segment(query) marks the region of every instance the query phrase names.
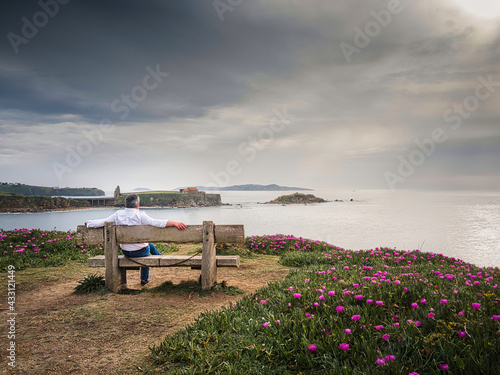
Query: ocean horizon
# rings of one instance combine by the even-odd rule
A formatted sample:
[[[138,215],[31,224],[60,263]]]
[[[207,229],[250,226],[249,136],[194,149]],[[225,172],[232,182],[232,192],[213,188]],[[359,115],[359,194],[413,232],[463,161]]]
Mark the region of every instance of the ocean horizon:
[[[283,234],[323,241],[349,250],[363,250],[381,247],[388,247],[403,250],[413,250],[418,249],[461,259],[479,266],[500,267],[500,192],[495,190],[460,190],[438,191],[410,190],[347,190],[318,190],[305,192],[330,201],[325,203],[293,205],[262,204],[283,195],[294,193],[282,191],[210,191],[221,195],[224,206],[192,208],[142,208],[152,217],[182,221],[189,225],[200,224],[205,220],[211,220],[216,224],[244,224],[246,237],[270,234]],[[77,226],[90,219],[103,218],[113,213],[117,208],[91,208],[84,210],[32,213],[0,214],[0,229],[11,230],[21,228],[51,230],[75,231]]]

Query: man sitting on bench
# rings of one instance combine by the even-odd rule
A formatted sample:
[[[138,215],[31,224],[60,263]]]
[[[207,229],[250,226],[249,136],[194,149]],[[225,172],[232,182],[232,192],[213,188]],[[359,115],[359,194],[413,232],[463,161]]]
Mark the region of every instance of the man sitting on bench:
[[[170,227],[175,226],[178,230],[183,230],[187,227],[184,223],[175,221],[155,219],[150,217],[144,212],[139,210],[140,197],[136,194],[131,194],[126,197],[125,204],[125,209],[119,210],[108,217],[103,219],[90,220],[85,223],[88,228],[99,227],[103,227],[106,222],[112,222],[116,225],[149,225],[157,227]],[[139,243],[135,244],[120,244],[123,255],[127,257],[143,257],[151,255],[161,255],[153,243]],[[149,280],[149,267],[141,267],[141,286],[145,286]]]

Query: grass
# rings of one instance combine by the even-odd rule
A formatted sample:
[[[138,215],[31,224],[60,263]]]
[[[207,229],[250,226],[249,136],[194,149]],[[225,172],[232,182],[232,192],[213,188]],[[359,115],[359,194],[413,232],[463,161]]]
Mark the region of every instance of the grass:
[[[322,242],[287,236],[277,235],[246,239],[250,250],[262,253],[280,254],[282,263],[296,268],[283,281],[272,284],[220,311],[201,315],[195,323],[151,348],[151,367],[148,371],[168,374],[187,373],[309,374],[314,373],[339,374],[441,374],[449,369],[450,373],[499,374],[498,357],[500,353],[500,297],[497,287],[500,279],[499,268],[479,268],[459,260],[438,254],[382,248],[356,252],[337,248]]]
[[[349,251],[322,242],[286,235],[248,237],[243,249],[220,249],[248,255],[251,264],[253,254],[264,254],[268,258],[292,269],[288,276],[215,312],[201,314],[195,322],[151,347],[149,366],[144,373],[187,374],[209,373],[286,374],[441,374],[445,373],[500,374],[498,359],[500,355],[500,270],[496,268],[480,268],[460,260],[433,253],[380,248],[363,251]],[[64,274],[57,270],[71,267],[80,271],[89,255],[100,253],[99,246],[80,248],[70,233],[20,229],[0,234],[0,263],[4,272],[8,263],[26,269],[27,280],[16,279],[24,286],[30,278],[36,282],[36,276],[63,278]],[[199,284],[186,282],[175,286],[167,282],[158,287],[149,289],[150,293],[199,293]],[[176,251],[175,247],[158,243],[160,251]],[[187,250],[194,251],[197,245]]]

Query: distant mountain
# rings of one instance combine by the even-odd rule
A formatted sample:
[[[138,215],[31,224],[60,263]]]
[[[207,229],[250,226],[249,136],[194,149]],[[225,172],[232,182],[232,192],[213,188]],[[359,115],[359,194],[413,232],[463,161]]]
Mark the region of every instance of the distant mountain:
[[[10,183],[2,182],[0,185],[0,191],[4,192],[17,194],[25,196],[101,196],[105,195],[105,191],[95,188],[71,188],[67,187],[63,188],[53,187],[35,186],[16,183]]]
[[[142,191],[149,191],[152,189],[147,188],[140,187],[136,188],[132,191],[136,192],[137,190],[137,192]]]
[[[223,187],[214,187],[196,186],[198,190],[207,191],[312,191],[313,189],[304,188],[298,187],[292,187],[282,186],[274,184],[267,185],[249,184],[242,185],[235,185]],[[187,186],[185,187],[180,187],[173,190],[177,190],[189,187]]]

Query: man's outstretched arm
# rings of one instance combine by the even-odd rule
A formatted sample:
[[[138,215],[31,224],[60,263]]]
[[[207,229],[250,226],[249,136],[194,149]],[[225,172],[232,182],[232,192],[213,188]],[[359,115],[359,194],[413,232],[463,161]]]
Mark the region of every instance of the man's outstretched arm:
[[[185,230],[187,227],[187,225],[181,222],[168,220],[166,226],[167,227],[171,227],[173,226],[180,230]]]

